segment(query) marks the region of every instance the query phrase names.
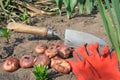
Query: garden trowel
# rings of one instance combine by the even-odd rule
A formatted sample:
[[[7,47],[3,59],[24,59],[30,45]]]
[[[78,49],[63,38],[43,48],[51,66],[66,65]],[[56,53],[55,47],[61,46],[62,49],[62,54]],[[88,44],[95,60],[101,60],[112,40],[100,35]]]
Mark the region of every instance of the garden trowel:
[[[65,39],[64,44],[72,47],[76,47],[87,43],[96,43],[97,42],[101,45],[106,45],[107,43],[103,40],[91,34],[79,31],[74,30],[66,29],[65,34]]]
[[[67,29],[66,28],[65,34],[65,38],[61,37],[59,34],[54,31],[54,30],[43,27],[41,27],[31,26],[19,23],[13,22],[12,22],[8,24],[7,27],[8,30],[12,30],[18,32],[27,33],[37,35],[44,37],[51,37],[56,36],[63,40],[64,40],[64,44],[69,46],[72,47],[76,47],[83,44],[88,43],[96,43],[97,42],[101,45],[106,45],[106,42],[103,40],[93,35],[83,32],[73,30]]]

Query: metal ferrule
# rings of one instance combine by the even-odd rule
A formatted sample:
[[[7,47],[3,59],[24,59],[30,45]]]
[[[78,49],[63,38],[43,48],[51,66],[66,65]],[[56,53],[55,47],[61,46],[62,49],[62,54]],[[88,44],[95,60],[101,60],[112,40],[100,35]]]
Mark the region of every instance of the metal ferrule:
[[[54,35],[54,31],[52,29],[48,29],[47,36],[48,37],[53,37]]]

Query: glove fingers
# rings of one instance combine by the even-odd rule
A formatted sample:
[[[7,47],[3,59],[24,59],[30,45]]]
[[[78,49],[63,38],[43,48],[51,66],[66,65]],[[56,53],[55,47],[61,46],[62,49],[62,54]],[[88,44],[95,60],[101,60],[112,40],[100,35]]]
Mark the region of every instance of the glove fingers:
[[[79,67],[78,63],[72,60],[67,60],[67,62],[71,65],[72,71],[72,72],[77,73],[79,73],[79,69],[78,65]]]
[[[76,75],[80,74],[80,70],[84,69],[85,63],[86,62],[81,62],[83,61],[79,62],[79,63],[72,60],[67,60],[67,62],[71,65],[72,71],[72,72],[76,73],[74,74]]]
[[[113,61],[118,62],[118,57],[116,51],[113,51],[112,54],[112,59],[111,57],[112,61],[115,60]]]
[[[82,58],[82,56],[78,55],[78,50],[76,48],[73,52],[73,55],[76,61],[81,62]]]
[[[112,54],[112,58],[115,59],[117,58],[118,59],[116,51],[113,51]]]
[[[110,50],[108,46],[106,46],[102,49],[101,54],[101,58],[107,58],[105,59],[109,58],[110,60]]]
[[[85,65],[83,69],[82,68],[83,72],[87,72],[84,74],[83,75],[85,79],[86,80],[99,80],[100,76],[95,68],[94,66],[93,68],[93,66],[89,61],[85,61],[84,65]]]
[[[80,62],[79,63],[72,60],[68,60],[66,61],[70,64],[72,68],[76,68],[77,70],[77,68],[82,69],[81,66],[82,68],[85,64],[86,63],[82,61]]]
[[[97,58],[95,59],[99,59],[100,57],[98,49],[99,48],[99,44],[97,43],[95,44],[89,44],[88,47],[88,51],[91,56],[91,54]]]
[[[75,68],[73,67],[78,65],[78,63],[72,60],[67,60],[67,61],[71,66],[71,67]],[[74,65],[73,66],[73,64],[74,64]]]
[[[67,61],[71,64],[72,70],[72,71],[76,76],[78,79],[79,80],[98,80],[99,79],[99,75],[97,73],[87,61],[83,61],[85,62],[81,61],[81,63],[75,62],[71,60],[69,60]]]
[[[88,53],[87,52],[86,45],[84,45],[78,48],[78,54],[82,56],[84,60],[85,59],[88,58]]]
[[[95,43],[94,45],[97,50],[98,50],[99,46],[99,43]]]

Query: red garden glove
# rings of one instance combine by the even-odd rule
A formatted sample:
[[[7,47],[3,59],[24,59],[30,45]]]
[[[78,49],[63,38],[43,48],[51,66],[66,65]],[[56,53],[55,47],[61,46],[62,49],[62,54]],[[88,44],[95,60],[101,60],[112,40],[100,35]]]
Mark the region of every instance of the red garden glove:
[[[86,48],[86,45],[81,46],[79,47],[75,50],[74,51],[73,53],[77,61],[69,60],[68,62],[71,64],[73,73],[77,76],[78,80],[120,80],[120,74],[118,66],[118,58],[115,51],[112,53],[112,57],[110,57],[110,51],[108,47],[106,46],[105,46],[100,53],[99,48],[99,44],[97,43],[98,44],[93,45],[95,44],[89,44]]]

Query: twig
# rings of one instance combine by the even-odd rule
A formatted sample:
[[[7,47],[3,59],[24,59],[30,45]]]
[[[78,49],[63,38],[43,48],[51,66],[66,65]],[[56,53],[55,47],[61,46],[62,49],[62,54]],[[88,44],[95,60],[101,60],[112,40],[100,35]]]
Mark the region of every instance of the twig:
[[[15,7],[17,6],[13,6],[11,5],[9,6],[18,10],[23,13],[24,12],[23,8],[22,8],[19,6]],[[36,16],[37,14],[38,13],[30,12],[28,11],[27,13],[32,17]]]
[[[45,0],[41,1],[38,1],[33,4],[38,5],[42,3],[54,1],[52,0]]]
[[[53,15],[53,13],[46,12],[42,10],[40,10],[27,3],[23,3],[22,1],[16,0],[16,3],[23,6],[32,11],[40,15]]]

